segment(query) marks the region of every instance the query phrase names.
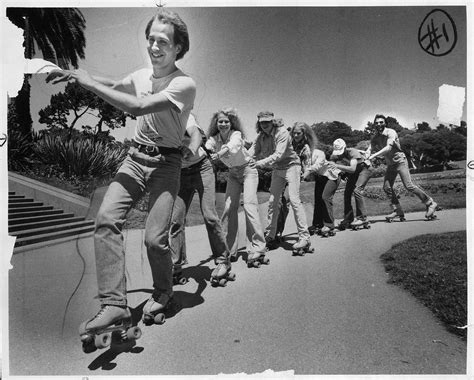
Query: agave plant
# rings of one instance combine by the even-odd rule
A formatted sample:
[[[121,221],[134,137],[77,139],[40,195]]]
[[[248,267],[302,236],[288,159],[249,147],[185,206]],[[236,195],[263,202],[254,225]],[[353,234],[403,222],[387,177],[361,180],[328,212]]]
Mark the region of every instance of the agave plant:
[[[58,165],[67,179],[73,176],[80,177],[96,177],[109,176],[114,173],[127,154],[127,150],[120,143],[109,143],[105,141],[87,137],[81,134],[59,133],[46,133],[35,145],[35,151],[38,157],[45,163]]]

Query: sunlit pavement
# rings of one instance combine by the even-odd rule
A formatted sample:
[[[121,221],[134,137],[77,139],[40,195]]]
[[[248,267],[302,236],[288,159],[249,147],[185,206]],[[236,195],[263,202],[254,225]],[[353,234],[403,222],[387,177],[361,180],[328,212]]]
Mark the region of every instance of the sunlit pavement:
[[[407,222],[385,223],[382,217],[375,217],[370,230],[338,232],[335,237],[325,238],[313,236],[311,241],[316,253],[300,257],[293,257],[289,246],[296,241],[294,218],[291,211],[286,224],[287,244],[269,253],[270,265],[249,269],[241,257],[232,267],[238,278],[225,287],[213,288],[208,281],[214,264],[209,259],[210,249],[204,225],[187,228],[188,265],[184,272],[189,281],[186,285],[175,285],[175,297],[179,307],[163,325],[145,326],[139,322],[143,335],[138,341],[87,354],[83,353],[77,330],[79,323],[95,314],[98,309],[96,279],[92,237],[15,255],[9,281],[9,351],[3,350],[3,376],[7,374],[8,353],[10,375],[50,376],[55,375],[99,376],[108,375],[206,375],[292,371],[296,374],[461,374],[466,372],[466,342],[446,331],[430,312],[405,291],[387,283],[387,276],[379,257],[395,243],[420,234],[466,230],[466,209],[439,211],[439,220],[424,222],[422,213],[407,214]],[[139,320],[143,304],[150,294],[152,282],[141,230],[131,230],[125,234],[129,303],[135,319]],[[244,236],[242,232],[240,247],[244,248]]]

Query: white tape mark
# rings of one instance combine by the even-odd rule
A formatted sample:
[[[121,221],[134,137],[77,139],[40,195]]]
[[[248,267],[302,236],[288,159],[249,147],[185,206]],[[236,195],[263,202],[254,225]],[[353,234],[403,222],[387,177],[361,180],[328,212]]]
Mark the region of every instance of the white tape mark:
[[[466,88],[444,84],[439,88],[439,104],[437,113],[438,121],[443,124],[460,126],[463,110],[465,99],[465,89]]]

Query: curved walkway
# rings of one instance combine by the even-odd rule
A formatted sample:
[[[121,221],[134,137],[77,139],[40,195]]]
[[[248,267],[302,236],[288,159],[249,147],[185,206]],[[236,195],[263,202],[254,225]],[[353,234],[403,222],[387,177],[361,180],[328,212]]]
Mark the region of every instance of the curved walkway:
[[[466,209],[440,211],[437,221],[425,222],[422,213],[407,214],[407,222],[387,224],[379,217],[369,230],[341,232],[330,238],[311,237],[316,253],[294,258],[289,250],[282,248],[268,253],[272,263],[259,269],[248,269],[241,259],[232,266],[238,279],[224,288],[212,288],[208,281],[213,264],[207,260],[210,251],[204,226],[187,228],[187,241],[189,264],[184,274],[190,278],[188,284],[175,287],[175,295],[182,308],[161,326],[142,327],[143,335],[134,345],[124,345],[86,355],[82,351],[77,332],[78,324],[97,311],[96,280],[92,237],[18,254],[13,257],[9,283],[9,343],[10,375],[71,375],[88,376],[111,375],[210,375],[240,373],[254,374],[269,370],[299,374],[464,374],[466,370],[466,342],[446,331],[430,312],[407,293],[395,286],[387,284],[387,276],[378,257],[395,243],[420,234],[454,231],[466,229]],[[140,315],[140,310],[151,291],[151,278],[140,229],[126,232],[126,243],[129,302],[137,319]],[[292,232],[296,230],[291,212],[285,230]],[[293,243],[297,235],[289,235],[289,243]],[[6,367],[7,356],[4,351],[3,363]]]

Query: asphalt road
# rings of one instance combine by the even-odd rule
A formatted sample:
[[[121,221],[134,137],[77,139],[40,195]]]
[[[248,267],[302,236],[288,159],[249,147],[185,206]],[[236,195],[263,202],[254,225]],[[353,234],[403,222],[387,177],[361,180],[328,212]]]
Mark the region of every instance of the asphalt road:
[[[3,350],[3,374],[30,376],[74,375],[83,376],[126,375],[177,375],[258,374],[268,370],[298,374],[464,374],[466,370],[466,342],[446,331],[430,312],[405,291],[387,283],[387,276],[379,257],[395,243],[420,234],[466,230],[466,209],[440,211],[438,221],[424,222],[422,213],[407,214],[407,222],[386,223],[376,216],[370,230],[341,232],[330,238],[311,237],[316,253],[294,258],[288,246],[296,240],[294,220],[290,212],[286,228],[288,244],[268,254],[270,265],[249,270],[241,257],[232,267],[238,278],[226,287],[212,288],[209,279],[213,263],[208,260],[210,251],[205,228],[200,226],[187,228],[187,241],[189,264],[184,273],[189,279],[188,284],[175,286],[175,297],[180,306],[161,326],[145,326],[139,322],[144,335],[134,343],[118,345],[89,354],[83,354],[77,331],[78,325],[98,310],[92,237],[19,254],[13,256],[9,280],[9,350]],[[140,229],[125,234],[129,304],[136,320],[151,291],[151,278]]]

